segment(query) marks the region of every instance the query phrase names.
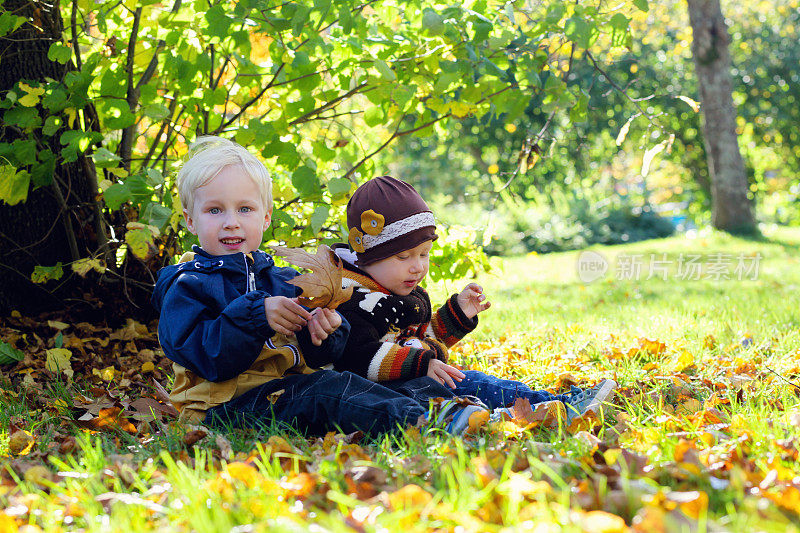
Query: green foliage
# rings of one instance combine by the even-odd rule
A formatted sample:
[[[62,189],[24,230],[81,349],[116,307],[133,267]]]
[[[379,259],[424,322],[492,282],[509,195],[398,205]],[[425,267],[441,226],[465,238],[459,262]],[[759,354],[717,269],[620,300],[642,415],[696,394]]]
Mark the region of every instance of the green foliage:
[[[525,203],[538,196],[549,184],[559,183],[568,188],[586,189],[604,181],[608,196],[618,189],[646,188],[648,201],[655,205],[672,204],[687,205],[685,214],[699,224],[710,220],[711,184],[707,168],[698,93],[690,47],[691,35],[685,3],[672,0],[658,3],[636,2],[642,12],[614,13],[609,22],[610,30],[588,49],[596,61],[600,55],[602,39],[625,44],[608,52],[611,58],[599,67],[579,50],[571,56],[569,49],[548,55],[549,71],[539,73],[547,88],[559,85],[547,75],[570,64],[565,86],[577,103],[554,112],[548,107],[555,93],[534,94],[518,118],[501,114],[468,119],[452,125],[452,136],[401,140],[395,158],[408,177],[429,191],[449,194],[457,201],[489,202],[503,186],[505,193]],[[800,58],[800,4],[795,0],[749,2],[724,7],[730,26],[734,100],[737,106],[740,146],[747,167],[760,219],[791,224],[800,218],[800,206],[796,194],[800,147],[797,130],[798,112],[798,62]],[[544,18],[561,16],[559,8],[553,7]]]
[[[627,196],[616,195],[609,197],[599,194],[598,190],[564,189],[553,185],[537,201],[523,204],[500,202],[490,209],[475,204],[464,204],[446,209],[438,208],[437,212],[444,223],[468,219],[476,221],[477,232],[473,234],[472,242],[482,242],[484,251],[491,255],[519,255],[531,252],[542,253],[579,249],[595,244],[619,244],[669,236],[676,230],[671,221],[655,213],[650,205],[641,203]]]
[[[14,170],[19,189],[27,171],[35,187],[50,185],[55,167],[89,155],[97,168],[106,211],[120,246],[129,221],[155,226],[160,232],[152,244],[188,245],[192,238],[169,213],[176,202],[172,176],[192,141],[200,135],[231,136],[260,155],[272,173],[277,191],[272,233],[268,237],[292,245],[342,239],[342,208],[353,185],[376,174],[374,156],[399,138],[435,132],[445,137],[458,120],[514,120],[521,117],[533,94],[549,110],[572,108],[571,118],[583,121],[587,97],[580,86],[565,82],[562,70],[551,70],[547,60],[569,40],[579,47],[595,46],[610,31],[628,34],[624,4],[608,12],[599,1],[573,6],[554,0],[533,6],[484,0],[452,4],[416,0],[363,3],[352,0],[313,1],[307,0],[270,4],[255,0],[210,5],[205,2],[76,2],[61,5],[66,20],[64,41],[50,44],[49,59],[68,65],[66,76],[58,80],[22,80],[0,98],[2,120],[23,134],[19,144],[0,143],[0,153]],[[0,31],[18,26],[19,21],[0,7]],[[21,193],[4,192],[4,201],[22,201]],[[177,251],[168,247],[158,253],[162,263]],[[58,151],[42,150],[43,146],[60,146]]]
[[[491,271],[490,263],[482,248],[477,242],[477,229],[469,227],[454,225],[446,228],[439,226],[436,231],[439,236],[431,252],[429,275],[432,281],[458,279],[475,276],[481,272]]]

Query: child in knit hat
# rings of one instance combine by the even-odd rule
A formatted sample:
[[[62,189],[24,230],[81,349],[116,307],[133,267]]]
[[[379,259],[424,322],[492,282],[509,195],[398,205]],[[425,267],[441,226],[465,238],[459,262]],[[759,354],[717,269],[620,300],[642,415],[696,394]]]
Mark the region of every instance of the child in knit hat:
[[[455,395],[476,397],[491,409],[500,411],[513,404],[517,398],[526,398],[533,405],[547,402],[555,424],[564,415],[569,420],[588,411],[598,412],[612,396],[616,385],[612,380],[603,380],[590,390],[575,389],[569,394],[554,395],[546,391],[533,390],[522,382],[503,379],[477,371],[459,369],[448,364],[448,349],[476,327],[479,314],[491,306],[477,283],[470,283],[459,293],[453,295],[435,311],[426,292],[419,285],[428,272],[430,251],[436,238],[434,215],[412,185],[385,175],[368,181],[356,190],[347,206],[347,221],[349,229],[349,248],[342,244],[333,247],[345,266],[343,287],[354,286],[353,298],[336,308],[352,326],[342,357],[335,364],[336,370],[353,372],[376,382],[393,382],[427,376],[439,383],[450,387]]]

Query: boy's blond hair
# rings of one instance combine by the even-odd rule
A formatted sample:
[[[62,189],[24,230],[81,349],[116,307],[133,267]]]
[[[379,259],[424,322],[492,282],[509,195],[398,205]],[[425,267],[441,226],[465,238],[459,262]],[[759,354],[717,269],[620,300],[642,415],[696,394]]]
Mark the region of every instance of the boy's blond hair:
[[[242,168],[246,175],[251,178],[258,188],[265,209],[269,211],[272,205],[272,191],[270,175],[263,163],[242,146],[227,139],[213,136],[206,136],[198,138],[190,147],[189,157],[178,172],[176,179],[182,208],[190,213],[194,205],[194,196],[196,189],[207,184],[227,166],[236,165]]]

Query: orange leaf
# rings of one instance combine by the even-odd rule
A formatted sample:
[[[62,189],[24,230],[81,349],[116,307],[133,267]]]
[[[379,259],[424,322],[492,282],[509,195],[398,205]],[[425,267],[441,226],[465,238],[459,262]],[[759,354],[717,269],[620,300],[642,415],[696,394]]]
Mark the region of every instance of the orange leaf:
[[[343,266],[342,262],[327,245],[319,245],[315,256],[299,248],[274,247],[275,255],[285,257],[292,265],[312,271],[300,275],[287,282],[303,289],[299,302],[309,308],[322,307],[334,309],[344,302],[350,299],[353,290],[351,286],[343,290],[341,285]]]

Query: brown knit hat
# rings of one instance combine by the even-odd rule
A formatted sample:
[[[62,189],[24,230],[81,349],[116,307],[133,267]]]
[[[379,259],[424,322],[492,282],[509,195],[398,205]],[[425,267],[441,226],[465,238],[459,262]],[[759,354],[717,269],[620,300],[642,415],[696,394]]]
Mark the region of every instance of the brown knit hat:
[[[410,184],[389,176],[375,177],[361,185],[353,194],[347,205],[347,223],[350,231],[348,240],[351,247],[357,254],[356,266],[365,266],[403,251],[413,248],[426,241],[436,239],[434,216],[423,199]]]

